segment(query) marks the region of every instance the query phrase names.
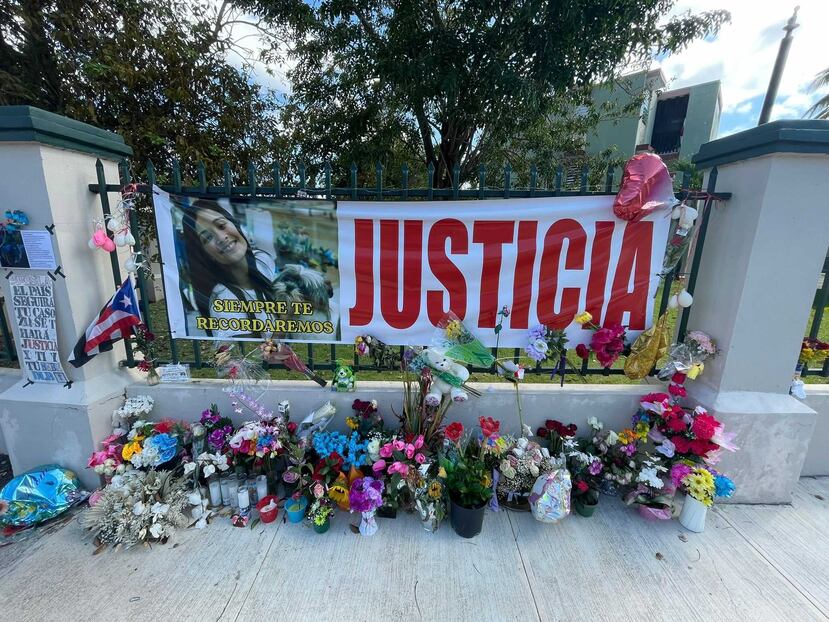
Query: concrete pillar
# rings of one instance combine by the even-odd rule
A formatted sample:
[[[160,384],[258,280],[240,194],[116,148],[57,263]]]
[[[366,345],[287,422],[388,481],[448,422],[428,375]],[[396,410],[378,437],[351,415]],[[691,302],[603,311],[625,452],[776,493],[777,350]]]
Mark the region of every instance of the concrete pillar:
[[[778,121],[707,143],[694,159],[700,169],[718,168],[717,190],[732,193],[731,200],[712,211],[688,328],[703,330],[716,338],[722,353],[706,364],[704,375],[689,384],[689,403],[701,403],[738,435],[739,453],[725,455],[721,470],[732,474],[738,489],[734,501],[781,504],[791,501],[791,493],[801,471],[815,424],[815,411],[787,394],[829,240],[829,121]]]
[[[60,385],[36,384],[24,387],[23,378],[0,395],[0,423],[15,474],[45,463],[57,463],[75,470],[86,486],[97,484],[97,475],[84,467],[97,442],[109,435],[112,410],[120,406],[130,374],[117,366],[125,355],[123,346],[99,355],[80,369],[72,368],[66,361],[79,337],[115,290],[110,257],[104,251],[88,249],[93,219],[102,217],[100,197],[89,190],[88,184],[97,182],[95,161],[101,158],[108,183],[118,183],[117,161],[133,153],[120,136],[83,123],[27,106],[0,107],[0,196],[3,209],[20,209],[28,215],[31,228],[38,229],[55,224],[53,240],[57,260],[67,278],[58,278],[54,285],[59,346],[62,362],[74,384],[69,389]],[[7,279],[0,278],[0,283],[8,301],[9,287]],[[118,194],[110,195],[111,206],[117,204]]]

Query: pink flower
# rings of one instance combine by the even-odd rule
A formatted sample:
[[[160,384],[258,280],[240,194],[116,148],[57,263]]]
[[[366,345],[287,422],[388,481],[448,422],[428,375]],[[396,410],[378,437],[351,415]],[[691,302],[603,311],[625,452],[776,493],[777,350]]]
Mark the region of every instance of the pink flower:
[[[688,465],[683,463],[676,463],[671,468],[670,475],[672,484],[676,487],[681,486],[683,479],[692,472],[693,469]]]
[[[99,451],[97,452],[93,452],[88,462],[88,467],[91,468],[95,466],[103,464],[105,460],[109,457],[106,451]]]
[[[415,448],[413,444],[407,444],[405,447],[405,454],[408,459],[412,459],[414,455],[415,452]]]
[[[414,456],[414,460],[419,464],[423,464],[425,461],[425,457],[422,453],[418,453]]]
[[[121,439],[123,435],[114,433],[102,441],[102,446],[106,448],[110,445],[116,443]]]
[[[687,397],[687,391],[684,386],[677,384],[669,384],[668,390],[671,395],[678,397]]]
[[[375,462],[372,467],[373,471],[376,473],[383,471],[386,467],[386,461],[381,459]]]
[[[404,477],[408,476],[409,466],[401,462],[397,461],[392,464],[388,469],[388,474],[400,473]]]
[[[401,440],[397,440],[393,441],[392,445],[394,450],[397,451],[403,451],[405,447],[405,442]]]
[[[391,458],[393,451],[392,445],[389,443],[380,448],[379,455],[383,458]]]
[[[423,435],[419,435],[415,438],[414,443],[414,445],[415,449],[420,449],[424,444],[424,437]]]
[[[313,490],[313,494],[315,498],[319,499],[323,497],[325,493],[325,490],[321,483],[318,482],[314,485]]]
[[[601,366],[609,369],[618,358],[624,349],[624,339],[625,329],[619,325],[612,325],[607,327],[603,327],[599,329],[592,335],[590,346]]]

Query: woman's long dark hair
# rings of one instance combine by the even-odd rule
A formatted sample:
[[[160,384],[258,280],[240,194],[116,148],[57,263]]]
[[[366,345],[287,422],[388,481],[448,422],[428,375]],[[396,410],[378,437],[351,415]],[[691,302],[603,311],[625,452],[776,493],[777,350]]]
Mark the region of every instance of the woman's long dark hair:
[[[200,212],[211,211],[224,218],[234,225],[247,245],[245,258],[248,268],[248,274],[258,299],[263,300],[273,300],[274,294],[271,280],[261,273],[251,244],[234,217],[214,201],[199,199],[192,204],[190,208],[184,210],[183,225],[183,238],[189,270],[189,279],[194,289],[196,304],[200,315],[210,317],[210,297],[217,284],[224,285],[240,300],[247,299],[239,284],[229,281],[224,267],[213,259],[204,248],[196,228],[196,218]]]

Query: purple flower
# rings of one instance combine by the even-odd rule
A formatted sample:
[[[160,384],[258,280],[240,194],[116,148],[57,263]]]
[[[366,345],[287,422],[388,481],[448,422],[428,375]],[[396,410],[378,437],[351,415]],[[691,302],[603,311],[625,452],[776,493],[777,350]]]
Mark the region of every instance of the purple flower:
[[[219,450],[223,449],[226,441],[227,435],[225,428],[213,430],[208,436],[208,444],[215,450]]]
[[[383,504],[382,494],[384,490],[384,486],[383,482],[370,476],[356,479],[351,485],[349,493],[349,498],[350,508],[355,511],[366,512],[375,510]]]
[[[630,443],[625,445],[620,448],[622,452],[624,452],[628,457],[632,457],[636,451],[636,443]]]
[[[603,466],[600,460],[595,460],[591,462],[588,468],[588,471],[591,475],[595,476],[602,472]]]
[[[529,330],[529,337],[531,341],[538,339],[545,339],[547,335],[547,330],[546,326],[540,324],[535,326]]]
[[[680,487],[683,479],[693,471],[692,467],[683,463],[676,463],[671,468],[670,473],[672,484],[676,487]]]

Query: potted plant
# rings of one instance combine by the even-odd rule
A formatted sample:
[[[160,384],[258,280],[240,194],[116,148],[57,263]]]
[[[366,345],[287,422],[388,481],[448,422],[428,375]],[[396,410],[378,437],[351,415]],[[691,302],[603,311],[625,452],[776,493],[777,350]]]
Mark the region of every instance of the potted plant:
[[[637,505],[640,515],[647,520],[671,520],[673,513],[675,488],[670,481],[666,481],[661,474],[667,470],[658,459],[645,454],[638,462],[636,473],[636,486],[625,497],[625,503],[629,505]]]
[[[327,497],[323,496],[315,499],[308,510],[307,518],[316,533],[322,534],[328,531],[330,527],[330,519],[334,512],[333,501]]]
[[[378,451],[378,457],[371,466],[375,477],[383,479],[385,484],[385,492],[384,503],[377,515],[394,518],[399,507],[410,510],[414,507],[414,494],[419,476],[419,469],[428,463],[428,449],[423,435],[417,435],[408,441],[398,438],[394,438],[381,446]]]
[[[490,418],[478,417],[482,434],[477,440],[463,439],[463,426],[453,426],[448,438],[448,449],[440,459],[441,475],[444,478],[450,501],[450,521],[457,534],[465,538],[473,538],[481,532],[486,507],[493,493],[490,471],[486,464],[484,445],[497,442],[500,423]]]
[[[587,517],[592,516],[599,502],[599,488],[602,482],[601,475],[604,468],[601,458],[593,453],[596,449],[593,436],[571,441],[567,444],[576,446],[571,447],[567,454],[567,465],[572,477],[572,507],[579,515]]]
[[[294,523],[299,523],[303,521],[308,504],[308,498],[297,491],[289,498],[285,504],[285,509],[289,522]]]

